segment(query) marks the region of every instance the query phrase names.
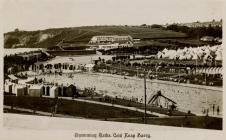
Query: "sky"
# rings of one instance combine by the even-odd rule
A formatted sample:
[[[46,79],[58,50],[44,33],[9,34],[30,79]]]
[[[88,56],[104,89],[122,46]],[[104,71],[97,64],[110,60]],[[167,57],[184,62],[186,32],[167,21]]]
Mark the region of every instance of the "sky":
[[[2,10],[1,10],[3,25],[3,32],[13,31],[16,27],[20,30],[40,30],[49,28],[70,27],[80,26],[101,25],[128,25],[155,24],[178,23],[184,22],[205,21],[209,21],[213,19],[220,20],[223,16],[223,10],[224,0],[2,0]]]

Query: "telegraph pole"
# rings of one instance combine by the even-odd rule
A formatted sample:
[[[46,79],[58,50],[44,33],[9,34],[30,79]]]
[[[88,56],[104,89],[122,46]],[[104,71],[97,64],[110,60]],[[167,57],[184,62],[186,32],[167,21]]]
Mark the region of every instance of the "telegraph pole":
[[[144,120],[145,125],[147,123],[146,116],[146,75],[144,70],[144,97],[145,107]]]

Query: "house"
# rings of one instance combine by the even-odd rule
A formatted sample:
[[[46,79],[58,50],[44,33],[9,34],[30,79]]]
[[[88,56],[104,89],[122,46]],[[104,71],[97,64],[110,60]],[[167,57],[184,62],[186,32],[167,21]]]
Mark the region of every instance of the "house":
[[[42,97],[43,91],[43,86],[41,85],[33,85],[29,88],[28,89],[28,95],[34,97]]]

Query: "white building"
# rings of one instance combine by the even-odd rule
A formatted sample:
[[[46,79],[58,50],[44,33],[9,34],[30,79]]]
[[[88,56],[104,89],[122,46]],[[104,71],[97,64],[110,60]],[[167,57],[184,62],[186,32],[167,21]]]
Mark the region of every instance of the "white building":
[[[133,45],[133,38],[129,35],[123,36],[115,35],[111,35],[109,36],[93,36],[89,42],[90,48],[92,49],[103,50],[107,50],[119,48],[128,47],[132,47]]]
[[[103,44],[99,45],[98,49],[103,50],[115,49],[119,47],[119,43],[116,43],[112,44]]]
[[[95,43],[99,43],[97,44],[101,43],[105,43],[109,42],[110,44],[110,42],[114,43],[112,42],[123,41],[133,41],[133,38],[129,35],[123,36],[115,35],[111,35],[107,36],[108,35],[104,36],[93,36],[90,41],[89,43],[92,43],[90,44]]]

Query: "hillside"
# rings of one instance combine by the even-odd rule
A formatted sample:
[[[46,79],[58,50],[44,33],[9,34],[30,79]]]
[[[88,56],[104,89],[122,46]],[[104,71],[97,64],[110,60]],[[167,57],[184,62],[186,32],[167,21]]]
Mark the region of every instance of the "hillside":
[[[166,30],[158,28],[154,28],[138,26],[83,26],[85,27],[64,28],[60,28],[50,29],[35,31],[23,31],[9,32],[4,34],[4,47],[7,48],[26,47],[35,48],[39,47],[40,48],[49,48],[56,45],[63,40],[63,43],[65,43],[69,46],[74,47],[79,47],[83,46],[85,47],[88,42],[91,38],[92,36],[101,35],[130,35],[134,38],[138,38],[142,40],[157,39],[185,38],[187,35],[183,33]],[[16,44],[18,45],[13,45]]]

